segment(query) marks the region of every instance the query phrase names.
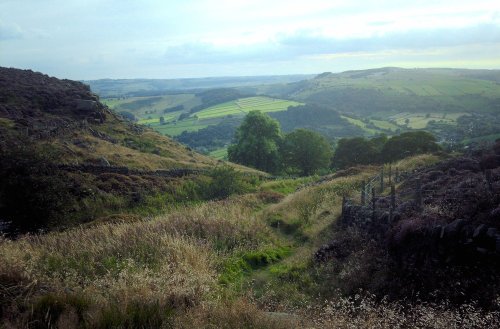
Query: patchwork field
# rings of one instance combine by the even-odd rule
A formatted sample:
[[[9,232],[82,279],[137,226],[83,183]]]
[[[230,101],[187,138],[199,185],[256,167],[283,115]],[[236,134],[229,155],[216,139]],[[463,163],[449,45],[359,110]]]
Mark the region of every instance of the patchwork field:
[[[253,110],[258,110],[262,112],[269,112],[284,111],[290,106],[296,106],[302,104],[298,102],[266,97],[248,97],[229,102],[223,103],[206,109],[196,113],[196,116],[200,119],[219,117],[223,117],[229,115],[233,115],[242,116]]]
[[[146,117],[139,119],[138,123],[148,125],[164,135],[175,136],[179,135],[184,131],[196,131],[211,125],[215,125],[225,118],[230,117],[243,117],[249,112],[253,110],[258,110],[262,112],[268,112],[285,111],[290,106],[300,105],[301,103],[297,102],[267,97],[249,97],[238,99],[233,101],[222,103],[194,113],[190,114],[188,118],[182,120],[178,120],[179,116],[184,113],[189,113],[186,111],[178,111],[161,114],[156,113],[150,114]],[[160,124],[160,117],[163,117],[164,124]]]
[[[388,134],[397,132],[397,131],[405,128],[416,129],[426,129],[429,122],[434,122],[449,125],[456,125],[458,118],[467,114],[465,113],[413,113],[404,112],[389,116],[384,119],[363,119],[355,118],[344,115],[342,117],[351,123],[363,129],[367,135],[374,135],[384,133]]]
[[[396,124],[400,126],[407,126],[412,129],[424,129],[427,127],[428,123],[432,121],[444,124],[455,125],[458,118],[466,114],[467,113],[399,113],[399,114],[391,116],[387,119],[391,122]]]

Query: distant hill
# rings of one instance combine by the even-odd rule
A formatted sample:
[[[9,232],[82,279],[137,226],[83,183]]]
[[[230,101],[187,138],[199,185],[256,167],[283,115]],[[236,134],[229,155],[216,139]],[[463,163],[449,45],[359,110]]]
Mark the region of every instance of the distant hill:
[[[432,69],[406,69],[389,67],[384,68],[336,73],[323,73],[312,79],[287,84],[263,87],[262,92],[269,95],[327,107],[339,112],[350,122],[360,127],[367,136],[381,133],[395,133],[407,130],[426,129],[437,135],[440,141],[453,145],[460,143],[468,144],[488,140],[494,140],[500,136],[500,70]]]
[[[219,156],[223,155],[221,145],[227,145],[230,141],[229,133],[222,139],[215,126],[222,123],[224,131],[230,126],[223,122],[243,115],[251,109],[273,112],[272,116],[279,120],[286,131],[301,127],[316,130],[333,139],[341,137],[363,135],[368,137],[383,133],[389,135],[411,130],[425,129],[437,136],[440,141],[453,148],[495,140],[500,137],[500,84],[500,71],[489,70],[439,69],[406,69],[384,68],[336,73],[325,72],[314,77],[307,76],[255,77],[191,79],[170,81],[162,87],[154,86],[162,80],[100,81],[115,91],[126,85],[128,90],[125,96],[104,99],[105,103],[112,109],[136,120],[141,124],[150,126],[162,134],[177,136],[185,132],[182,141],[204,153],[213,152]],[[178,86],[180,82],[186,83],[182,87],[211,86],[211,89],[167,91],[163,94],[149,91]],[[289,106],[296,106],[300,104],[307,106],[286,111]],[[196,132],[211,126],[207,131]],[[208,132],[213,138],[206,139]],[[93,88],[100,88],[98,82]]]
[[[305,102],[329,105],[335,107],[340,111],[361,114],[412,112],[472,112],[491,113],[500,111],[500,71],[484,70],[440,69],[419,69],[382,68],[369,70],[351,71],[336,74],[326,73],[317,76],[316,78],[288,84],[286,88],[279,86],[269,88],[268,92]]]
[[[123,97],[154,96],[190,90],[194,91],[204,89],[239,87],[248,87],[271,84],[285,84],[310,78],[314,75],[285,75],[281,76],[259,76],[237,77],[218,77],[196,78],[174,79],[111,79],[89,80],[82,81],[91,87],[92,91],[98,94],[102,97]]]

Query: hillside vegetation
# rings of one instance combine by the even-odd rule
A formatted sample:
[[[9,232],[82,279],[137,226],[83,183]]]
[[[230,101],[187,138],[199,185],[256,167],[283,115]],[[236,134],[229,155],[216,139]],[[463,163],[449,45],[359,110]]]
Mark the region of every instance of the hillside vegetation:
[[[285,131],[301,128],[312,129],[330,138],[363,136],[369,137],[381,134],[393,135],[407,131],[424,129],[433,133],[447,148],[458,149],[464,146],[494,140],[500,131],[500,119],[496,114],[500,109],[500,86],[500,74],[496,71],[481,70],[381,68],[376,69],[336,73],[324,73],[315,77],[289,83],[255,85],[251,88],[233,85],[233,89],[218,89],[181,93],[172,91],[168,94],[143,97],[122,96],[118,99],[106,99],[106,103],[117,112],[129,111],[140,124],[149,125],[161,133],[176,136],[185,135],[176,139],[205,154],[224,155],[226,146],[233,137],[225,129],[231,126],[234,134],[235,121],[245,112],[256,110],[268,112],[279,121]],[[202,95],[219,94],[218,90],[232,90],[235,99],[226,100],[211,96],[204,100]],[[225,132],[219,136],[213,132],[220,127]]]
[[[396,299],[381,299],[386,284],[395,279],[389,274],[383,247],[356,227],[345,227],[340,220],[343,196],[348,195],[354,198],[360,183],[378,173],[379,167],[362,167],[344,171],[315,182],[290,180],[276,181],[262,184],[259,192],[215,202],[188,206],[155,218],[127,223],[107,223],[39,236],[26,236],[14,241],[3,239],[0,243],[0,263],[2,319],[7,325],[40,327],[44,326],[104,328],[115,327],[216,328],[326,328],[377,327],[388,328],[413,326],[418,328],[481,327],[494,327],[498,325],[498,311],[483,309],[467,301],[459,305],[449,304],[443,298],[419,303],[414,297],[419,288],[405,295],[412,300]],[[421,155],[395,164],[403,172],[409,172],[440,161],[436,156]],[[318,262],[318,252],[333,239],[347,244],[336,244],[332,254]],[[302,183],[308,183],[295,192],[295,187]]]
[[[376,69],[322,74],[313,79],[277,86],[268,86],[263,92],[270,95],[291,99],[309,104],[315,104],[331,108],[343,114],[345,118],[365,131],[365,135],[400,132],[410,129],[426,129],[438,136],[440,140],[450,144],[460,142],[471,143],[467,138],[477,138],[498,133],[500,124],[497,114],[500,110],[500,75],[499,71],[480,70],[380,68]]]
[[[0,68],[0,180],[0,222],[10,222],[22,231],[47,228],[47,226],[69,226],[114,214],[143,213],[158,212],[158,206],[203,198],[197,188],[203,186],[207,180],[207,171],[216,165],[216,161],[190,150],[184,146],[147,128],[124,120],[99,102],[98,96],[90,92],[88,87],[78,82],[53,78],[30,71]],[[232,166],[249,173],[258,173],[247,168],[234,165]]]

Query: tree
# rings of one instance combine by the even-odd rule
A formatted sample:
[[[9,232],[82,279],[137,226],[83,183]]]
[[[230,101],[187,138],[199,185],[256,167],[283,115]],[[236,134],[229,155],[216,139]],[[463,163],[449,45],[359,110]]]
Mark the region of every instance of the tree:
[[[282,144],[281,151],[282,158],[284,165],[296,170],[300,171],[302,176],[308,176],[318,171],[319,169],[328,168],[333,154],[332,148],[328,141],[320,134],[306,129],[298,129],[286,135]]]
[[[440,148],[436,141],[435,137],[431,134],[425,131],[415,131],[413,132],[406,132],[398,136],[394,136],[386,142],[382,150],[382,156],[384,161],[389,162],[401,159],[408,156],[438,151]]]
[[[278,145],[281,140],[281,136],[279,124],[277,121],[264,114],[259,111],[252,111],[248,113],[240,127],[237,129],[235,138],[237,142],[228,148],[228,160],[268,172],[277,172],[279,165],[279,158]]]
[[[344,138],[339,140],[332,162],[333,167],[338,168],[345,168],[351,166],[362,164],[368,164],[375,163],[379,157],[379,153],[377,151],[376,144],[362,137],[357,137],[353,138]]]

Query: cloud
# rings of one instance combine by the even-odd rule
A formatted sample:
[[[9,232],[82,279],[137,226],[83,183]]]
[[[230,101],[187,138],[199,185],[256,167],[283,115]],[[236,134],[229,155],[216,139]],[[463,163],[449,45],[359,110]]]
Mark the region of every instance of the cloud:
[[[274,62],[295,60],[304,57],[311,57],[329,54],[343,54],[370,53],[388,51],[398,51],[403,54],[413,51],[419,51],[427,49],[452,47],[482,44],[500,44],[500,26],[485,24],[459,29],[442,29],[414,30],[397,33],[389,33],[361,38],[336,38],[325,36],[315,30],[304,30],[285,35],[280,34],[269,40],[246,47],[240,45],[236,46],[227,45],[221,46],[208,42],[192,42],[169,47],[164,54],[163,59],[170,64],[211,64],[246,62],[254,63],[261,62]]]
[[[457,29],[439,29],[413,30],[402,32],[396,32],[362,38],[331,38],[311,33],[311,31],[301,31],[292,35],[287,35],[279,37],[277,41],[283,50],[293,55],[317,55],[322,54],[364,52],[379,51],[393,49],[422,49],[438,47],[450,47],[489,43],[500,43],[500,26],[489,24],[484,24],[475,26]]]
[[[4,23],[1,19],[0,21],[0,41],[7,40],[15,39],[19,39],[23,38],[23,32],[21,28],[16,24],[10,24]]]

